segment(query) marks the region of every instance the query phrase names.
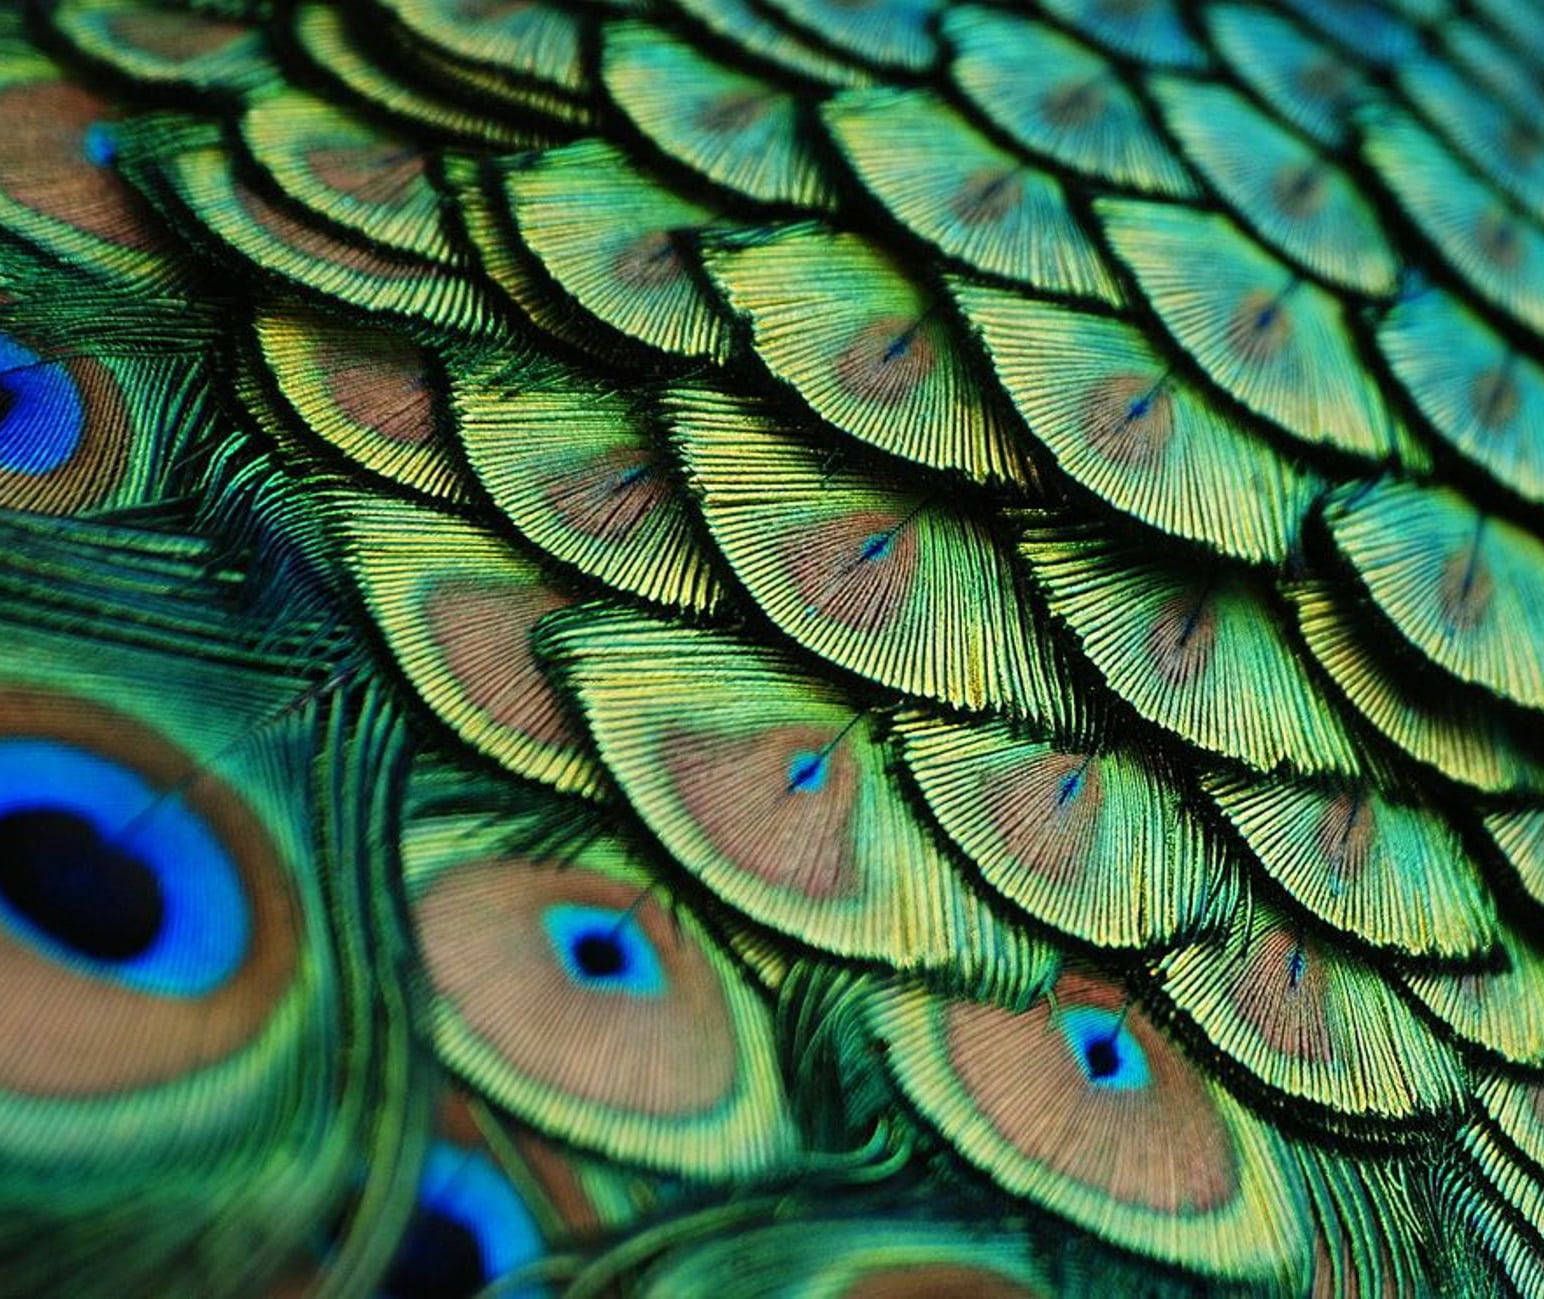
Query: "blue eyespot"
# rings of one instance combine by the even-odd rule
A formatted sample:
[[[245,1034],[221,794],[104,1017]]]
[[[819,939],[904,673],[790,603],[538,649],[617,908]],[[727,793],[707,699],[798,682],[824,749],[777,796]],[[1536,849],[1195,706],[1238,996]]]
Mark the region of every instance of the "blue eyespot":
[[[88,162],[97,167],[111,167],[116,161],[118,154],[118,138],[114,127],[109,123],[98,121],[90,124],[85,131],[82,140],[82,153]]]
[[[561,904],[548,908],[541,919],[549,942],[567,976],[582,987],[617,992],[641,998],[662,996],[666,985],[665,974],[653,945],[629,912],[574,904]]]
[[[829,767],[825,753],[801,751],[794,755],[787,768],[788,791],[794,793],[818,793],[824,788],[827,778]]]
[[[873,533],[865,539],[860,551],[860,559],[864,561],[876,561],[887,557],[892,550],[895,538],[894,530]]]
[[[1111,1090],[1138,1090],[1148,1086],[1151,1078],[1144,1051],[1118,1012],[1096,1007],[1081,1006],[1061,1010],[1055,1016],[1055,1021],[1079,1063],[1087,1080],[1096,1087]]]
[[[1307,954],[1301,945],[1295,945],[1287,957],[1286,968],[1290,987],[1294,990],[1298,988],[1307,972],[1308,959]]]
[[[251,915],[235,863],[211,829],[177,794],[156,790],[135,772],[81,748],[50,739],[0,737],[0,924],[44,955],[81,972],[154,995],[191,998],[207,994],[233,975],[245,956],[251,938]]]
[[[429,1150],[420,1179],[417,1210],[380,1291],[389,1299],[469,1299],[495,1280],[544,1257],[545,1247],[532,1213],[487,1154],[437,1141]],[[535,1282],[499,1292],[511,1299],[545,1299],[549,1289]]]
[[[68,461],[75,451],[83,434],[85,418],[80,396],[71,377],[61,364],[48,362],[7,335],[0,333],[0,470],[30,475],[47,474]]]

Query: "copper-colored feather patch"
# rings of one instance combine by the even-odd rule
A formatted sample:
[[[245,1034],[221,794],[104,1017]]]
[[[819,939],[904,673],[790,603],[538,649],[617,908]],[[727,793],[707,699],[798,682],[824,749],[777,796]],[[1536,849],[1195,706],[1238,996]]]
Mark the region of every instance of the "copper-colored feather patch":
[[[0,117],[8,124],[0,137],[0,194],[54,221],[61,222],[114,245],[139,252],[155,251],[163,245],[141,200],[106,163],[110,144],[110,123],[117,113],[109,103],[81,88],[62,81],[37,80],[0,88]]]

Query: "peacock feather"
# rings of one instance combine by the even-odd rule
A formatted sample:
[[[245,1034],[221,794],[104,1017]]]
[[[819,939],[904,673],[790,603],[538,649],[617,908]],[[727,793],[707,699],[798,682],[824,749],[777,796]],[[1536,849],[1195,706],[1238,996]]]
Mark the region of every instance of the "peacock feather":
[[[1544,0],[9,0],[0,25],[0,1297],[89,1299],[1049,1299],[1053,1296],[1544,1297]]]

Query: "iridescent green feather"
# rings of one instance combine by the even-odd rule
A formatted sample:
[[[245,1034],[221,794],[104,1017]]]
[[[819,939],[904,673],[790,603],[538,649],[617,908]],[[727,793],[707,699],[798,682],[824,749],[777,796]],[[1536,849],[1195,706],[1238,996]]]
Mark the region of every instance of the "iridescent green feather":
[[[1450,1228],[1439,1237],[1438,1261],[1455,1288],[1461,1287],[1485,1298],[1544,1292],[1544,1270],[1537,1238],[1482,1185],[1479,1172],[1467,1161],[1450,1160],[1436,1169],[1437,1190],[1435,1211]]]
[[[1234,90],[1218,84],[1171,77],[1151,80],[1151,90],[1188,158],[1244,222],[1280,253],[1333,285],[1372,296],[1387,296],[1394,291],[1399,264],[1373,209],[1350,176],[1320,150],[1278,124]]]
[[[1363,74],[1285,17],[1255,6],[1220,4],[1207,7],[1205,21],[1212,38],[1233,72],[1284,119],[1325,145],[1336,146],[1346,142],[1352,126],[1351,110],[1369,94]]]
[[[968,5],[950,9],[942,19],[942,32],[954,51],[950,75],[973,107],[1024,147],[1099,181],[1175,197],[1192,197],[1196,189],[1183,165],[1155,129],[1141,103],[1110,63],[1072,38],[1050,28],[1000,11]]]
[[[1348,485],[1327,502],[1325,518],[1338,550],[1367,589],[1374,604],[1410,644],[1452,675],[1528,707],[1544,708],[1544,662],[1535,650],[1544,635],[1544,541],[1509,521],[1480,512],[1455,490],[1388,479]]]
[[[189,95],[215,93],[241,95],[274,83],[279,73],[270,60],[267,37],[259,26],[137,0],[61,0],[50,8],[50,23],[77,55],[137,86]]]
[[[1537,1167],[1544,1167],[1544,1085],[1532,1078],[1523,1079],[1504,1072],[1487,1070],[1477,1078],[1475,1087],[1476,1097],[1488,1118],[1525,1159]]]
[[[1544,906],[1544,809],[1535,805],[1520,808],[1493,812],[1486,816],[1485,824],[1491,838],[1529,895]]]
[[[1375,968],[1305,932],[1289,916],[1261,901],[1238,907],[1224,942],[1200,940],[1182,944],[1156,962],[1163,992],[1209,1047],[1222,1053],[1288,1104],[1317,1107],[1337,1115],[1397,1121],[1458,1111],[1465,1101],[1464,1077],[1456,1057]]]
[[[1478,296],[1538,334],[1544,334],[1544,226],[1520,213],[1456,158],[1438,138],[1406,114],[1388,108],[1368,116],[1363,153],[1406,214],[1457,276]]]
[[[627,1162],[712,1180],[753,1177],[794,1158],[797,1143],[776,1069],[771,1016],[742,973],[688,909],[650,897],[656,884],[636,853],[621,842],[602,835],[572,847],[542,846],[542,838],[572,822],[571,810],[558,805],[504,813],[495,805],[417,819],[404,838],[403,880],[424,966],[426,1000],[437,1050],[449,1066],[506,1109],[556,1135]],[[596,954],[609,942],[614,963],[604,967]],[[516,998],[523,1012],[512,1022],[505,1009]]]
[[[1437,669],[1409,661],[1415,654],[1389,656],[1387,638],[1363,612],[1325,583],[1290,584],[1284,591],[1297,612],[1299,629],[1310,652],[1350,703],[1375,729],[1408,755],[1454,781],[1487,792],[1544,788],[1544,767],[1531,753],[1513,720],[1499,713],[1481,691],[1459,689]]]
[[[1055,615],[1065,623],[1111,689],[1147,719],[1207,751],[1233,758],[1266,773],[1284,764],[1301,772],[1357,773],[1361,767],[1357,747],[1336,709],[1311,673],[1261,589],[1245,576],[1216,566],[1194,568],[1154,560],[1090,527],[1078,528],[1036,518],[1026,530],[1020,551]]]
[[[1117,984],[1069,969],[1046,998],[1021,1014],[943,997],[901,984],[875,990],[866,1016],[873,1036],[885,1044],[885,1063],[905,1097],[956,1150],[1011,1195],[1030,1200],[1126,1249],[1222,1278],[1278,1277],[1306,1264],[1306,1226],[1298,1212],[1295,1173],[1274,1130],[1203,1076]]]
[[[1173,205],[1101,199],[1096,205],[1109,240],[1134,275],[1168,332],[1223,391],[1299,440],[1375,460],[1391,459],[1400,449],[1401,433],[1377,382],[1360,360],[1340,301],[1272,256],[1224,217]]]
[[[49,514],[81,515],[152,506],[191,488],[198,460],[218,438],[217,400],[202,360],[219,332],[212,311],[191,307],[177,295],[123,289],[26,256],[11,247],[0,270],[0,374],[6,397],[0,442],[0,506]]]
[[[752,345],[772,375],[794,390],[818,416],[853,437],[908,460],[985,482],[1024,482],[1028,473],[999,401],[983,390],[970,356],[941,315],[942,304],[891,255],[865,237],[801,225],[735,238],[727,236],[703,250],[708,273],[749,327]]]
[[[1379,67],[1395,65],[1411,58],[1419,50],[1419,37],[1414,27],[1382,0],[1283,0],[1284,5],[1344,48],[1353,59]]]
[[[328,316],[302,306],[276,301],[259,312],[254,325],[256,348],[280,398],[294,413],[298,427],[332,446],[363,467],[409,489],[449,501],[466,501],[468,494],[460,468],[441,429],[434,388],[435,358],[402,332],[377,325],[364,325]]]
[[[1467,854],[1453,827],[1432,808],[1390,801],[1373,788],[1277,779],[1263,780],[1207,776],[1202,783],[1266,871],[1308,915],[1365,942],[1417,958],[1476,959],[1491,951],[1498,935],[1495,905],[1477,863]]]
[[[716,1294],[728,1299],[841,1299],[920,1286],[952,1286],[956,1295],[975,1293],[1008,1299],[1034,1299],[1048,1292],[1048,1278],[1019,1232],[986,1229],[981,1223],[877,1215],[798,1220],[740,1231],[694,1246],[688,1243],[665,1255],[644,1277],[639,1293],[644,1299],[668,1299],[687,1294]]]
[[[8,51],[0,64],[0,107],[8,126],[0,145],[0,230],[81,273],[141,291],[161,291],[181,279],[181,271],[149,207],[115,171],[122,111],[108,100],[65,79],[57,67],[30,49]]]
[[[1544,426],[1544,368],[1451,294],[1430,288],[1403,297],[1378,325],[1377,343],[1393,372],[1437,434],[1458,452],[1529,502],[1544,503],[1544,440],[1537,431]]]
[[[407,31],[456,59],[478,64],[514,78],[529,78],[577,95],[587,87],[581,47],[586,25],[582,16],[563,5],[545,0],[524,4],[511,0],[375,0],[381,7],[397,15]]]
[[[720,608],[725,595],[710,557],[697,538],[691,514],[675,482],[666,456],[653,438],[643,408],[611,384],[556,365],[521,365],[496,354],[452,360],[450,392],[456,430],[473,471],[499,510],[533,545],[599,582],[666,607],[707,612]]]
[[[1534,70],[1529,67],[1525,54],[1495,31],[1478,22],[1454,16],[1442,25],[1443,49],[1473,78],[1487,86],[1525,121],[1544,119],[1544,91]]]
[[[1510,47],[1536,65],[1544,62],[1544,35],[1533,21],[1535,6],[1527,3],[1519,4],[1511,0],[1473,0],[1473,7],[1477,15],[1489,21]]]
[[[1432,1293],[1422,1255],[1423,1233],[1420,1223],[1423,1205],[1417,1198],[1411,1164],[1395,1160],[1358,1158],[1303,1144],[1294,1147],[1304,1174],[1317,1232],[1309,1293],[1318,1299],[1333,1295],[1390,1295],[1428,1298]]]
[[[427,154],[411,141],[344,112],[335,104],[294,89],[256,100],[240,119],[242,140],[255,162],[266,171],[281,191],[326,220],[337,223],[386,248],[450,265],[460,258],[444,226],[444,201],[427,175]]]
[[[583,738],[537,665],[530,637],[541,618],[571,601],[546,581],[538,568],[495,534],[452,515],[387,497],[340,490],[325,497],[324,511],[364,603],[391,656],[421,698],[465,742],[515,774],[569,792],[596,794],[601,776]]]
[[[1191,36],[1178,0],[1116,0],[1046,0],[1046,10],[1113,52],[1154,66],[1199,69],[1210,63],[1206,50]]]
[[[1110,505],[1158,529],[1253,563],[1281,563],[1298,543],[1302,522],[1322,486],[1317,478],[1291,464],[1272,445],[1226,417],[1155,352],[1137,330],[1117,320],[1031,300],[993,288],[957,281],[951,286],[966,317],[981,334],[999,378],[1034,437],[1047,446],[1065,472]]]
[[[807,138],[808,127],[798,97],[789,90],[709,58],[656,27],[639,21],[608,24],[604,33],[601,75],[609,94],[643,134],[674,161],[692,168],[729,190],[755,201],[806,208],[827,208],[834,204],[824,165]]]
[[[0,1056],[0,1144],[5,1148],[0,1253],[12,1293],[205,1295],[231,1292],[217,1277],[236,1265],[249,1280],[270,1274],[340,1203],[357,1161],[377,1139],[390,1151],[401,1135],[375,1128],[372,1108],[402,1116],[386,1092],[385,1069],[404,1069],[402,1007],[385,998],[360,1015],[361,989],[382,973],[361,938],[383,919],[373,899],[386,885],[391,853],[381,816],[395,796],[403,736],[375,690],[345,688],[355,672],[304,623],[257,625],[240,613],[238,579],[212,565],[208,546],[175,538],[6,516],[3,547],[48,573],[49,600],[39,602],[39,573],[0,572],[0,620],[12,651],[0,673],[8,807],[91,827],[151,872],[186,928],[154,918],[158,931],[138,962],[115,961],[74,931],[30,928],[9,890],[3,949],[11,1013],[28,1015],[28,1033],[7,1032]],[[109,901],[112,923],[134,931],[133,902]]]
[[[589,139],[564,148],[515,159],[500,171],[499,187],[519,242],[582,311],[624,336],[665,352],[692,358],[723,359],[728,349],[728,326],[691,273],[681,239],[717,220],[710,210],[676,194],[640,170],[614,146]]]
[[[879,89],[847,91],[824,104],[822,116],[835,142],[860,179],[899,222],[944,254],[973,268],[1055,294],[1120,304],[1121,292],[1069,204],[1062,183],[993,143],[941,99],[926,91]]]
[[[1506,1062],[1536,1068],[1544,1063],[1544,957],[1533,943],[1503,926],[1496,960],[1480,971],[1407,973],[1404,980],[1417,999],[1462,1041]]]
[[[790,74],[822,86],[863,85],[873,81],[876,74],[850,62],[773,20],[752,0],[675,0],[675,7],[717,39],[775,71]]]
[[[993,887],[1039,921],[1096,946],[1159,949],[1200,927],[1211,913],[1230,910],[1231,870],[1219,846],[1187,809],[1180,792],[1151,760],[1120,746],[1059,740],[1040,731],[1019,731],[1000,724],[953,725],[919,715],[906,715],[897,723],[907,768],[932,815]]]
[[[771,650],[719,633],[679,627],[612,606],[589,605],[549,624],[543,650],[581,710],[602,760],[629,802],[674,861],[746,917],[830,954],[934,970],[952,983],[987,988],[1010,1000],[1038,987],[1052,955],[1034,936],[998,918],[969,890],[917,821],[889,770],[874,716]]]
[[[579,350],[607,355],[615,337],[596,328],[595,320],[566,297],[536,259],[525,250],[515,234],[502,181],[503,172],[523,164],[524,154],[502,160],[457,153],[446,156],[441,163],[445,180],[454,197],[462,227],[477,256],[482,273],[530,325],[550,337]]]
[[[318,0],[303,0],[295,9],[292,21],[295,40],[317,73],[352,98],[408,128],[426,128],[500,148],[536,147],[551,142],[544,128],[500,115],[483,113],[438,93],[433,85],[412,85],[393,77],[358,49],[341,11]]]
[[[1447,61],[1429,57],[1407,61],[1399,68],[1399,84],[1411,101],[1480,172],[1538,220],[1544,220],[1544,123],[1511,110]]]
[[[1416,1299],[1543,1292],[1544,844],[1544,540],[1544,357],[1544,7],[1535,0],[1047,0],[1038,8],[907,0],[42,0],[0,10],[0,833],[0,1293],[131,1296],[696,1293],[811,1299],[939,1295]],[[146,781],[96,832],[110,858],[192,815],[242,864],[250,943],[221,987],[171,995],[25,925],[27,875],[69,889],[83,852],[7,792],[47,775],[40,806],[101,796],[113,779],[6,758],[49,725]],[[122,932],[142,902],[112,868],[66,908]],[[482,1174],[514,1215],[489,1236],[446,1206]],[[407,781],[400,704],[428,758]]]
[[[567,136],[577,127],[593,124],[594,110],[588,101],[548,82],[511,73],[479,56],[491,45],[504,45],[497,13],[490,17],[483,0],[452,0],[479,10],[458,20],[454,14],[439,14],[439,25],[450,37],[448,44],[430,40],[406,21],[394,21],[373,6],[352,11],[354,38],[369,52],[369,57],[393,77],[405,83],[426,84],[452,101],[476,106],[484,116],[515,118],[541,130]],[[522,18],[536,18],[536,29],[553,20],[559,29],[572,23],[574,16],[557,7],[525,0],[504,14],[520,27]],[[405,0],[406,6],[423,11],[440,7],[440,0]],[[447,46],[471,39],[471,58]]]
[[[126,162],[145,185],[164,185],[184,218],[198,235],[211,237],[248,264],[253,274],[274,277],[365,312],[387,314],[444,327],[480,332],[494,329],[493,313],[479,286],[464,275],[433,262],[355,242],[277,202],[241,179],[216,129],[177,119],[148,119],[125,144]]]
[[[943,7],[942,0],[867,0],[859,5],[846,0],[766,0],[767,8],[786,18],[795,27],[854,58],[902,73],[922,73],[934,62],[937,52],[933,36],[933,19]]]
[[[1544,1253],[1544,1242],[1541,1238],[1540,1224],[1544,1224],[1544,1180],[1536,1166],[1530,1166],[1516,1156],[1486,1124],[1474,1123],[1465,1128],[1458,1136],[1458,1143],[1473,1164],[1476,1172],[1488,1189],[1508,1207],[1523,1226],[1520,1235]]]
[[[861,473],[829,469],[820,450],[767,408],[707,392],[676,390],[666,396],[669,425],[710,534],[750,596],[773,623],[819,657],[900,692],[969,710],[1064,718],[1071,712],[1049,637],[1017,596],[1009,552],[991,533],[948,500],[922,491],[886,488]]]

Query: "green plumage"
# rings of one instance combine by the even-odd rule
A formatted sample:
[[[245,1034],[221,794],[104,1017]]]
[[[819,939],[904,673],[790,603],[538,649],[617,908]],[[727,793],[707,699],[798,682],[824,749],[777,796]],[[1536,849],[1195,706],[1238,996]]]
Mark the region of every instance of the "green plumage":
[[[1001,1299],[1120,1295],[1380,1299],[1544,1295],[1544,2],[1535,0],[25,0],[0,16],[0,1297]]]

